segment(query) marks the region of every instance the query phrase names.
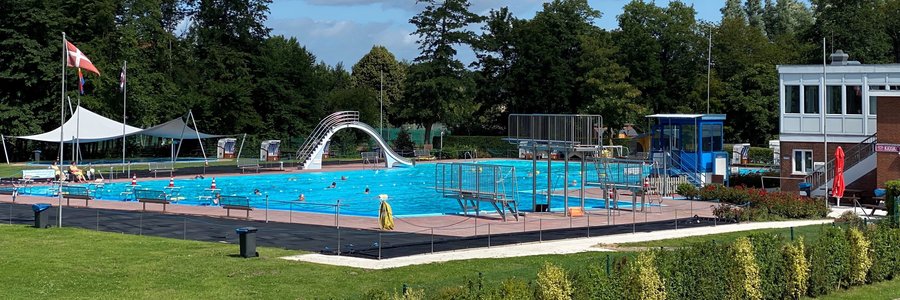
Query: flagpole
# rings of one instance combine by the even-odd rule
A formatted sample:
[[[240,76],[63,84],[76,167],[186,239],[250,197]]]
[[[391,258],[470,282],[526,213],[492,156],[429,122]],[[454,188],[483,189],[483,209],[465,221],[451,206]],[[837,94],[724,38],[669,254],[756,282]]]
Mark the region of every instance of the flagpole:
[[[64,145],[63,141],[64,137],[64,119],[65,97],[65,71],[67,60],[66,33],[62,31],[62,67],[61,96],[61,104],[60,108],[61,116],[60,139],[59,160],[59,164],[57,165],[60,169],[60,175],[62,174],[62,165],[64,157]],[[62,207],[61,203],[62,197],[62,178],[60,176],[58,190],[58,227],[62,227]]]
[[[828,150],[827,127],[827,116],[828,112],[827,110],[828,102],[827,94],[828,96],[827,73],[827,59],[826,40],[823,36],[822,46],[823,44],[823,83],[824,89],[823,93],[825,100],[826,104],[824,117],[825,121],[823,125],[824,153],[824,175],[825,191],[826,206],[828,206],[828,190],[829,188],[827,184],[828,182]]]
[[[73,160],[78,166],[79,158],[81,157],[80,150],[80,118],[81,112],[79,111],[80,107],[80,96],[82,92],[83,88],[83,83],[80,82],[83,80],[83,75],[79,77],[79,84],[80,86],[79,93],[77,93],[77,97],[76,104],[77,102],[76,111],[78,114],[76,117],[76,131],[75,148]],[[79,68],[79,76],[81,74]]]
[[[127,96],[127,79],[122,82],[123,102],[123,123],[122,121],[123,126],[122,137],[123,141],[122,148],[122,161],[123,167],[125,163],[126,147],[126,118]],[[127,60],[125,60],[123,64],[123,76],[127,76]],[[119,79],[122,80],[122,78]]]

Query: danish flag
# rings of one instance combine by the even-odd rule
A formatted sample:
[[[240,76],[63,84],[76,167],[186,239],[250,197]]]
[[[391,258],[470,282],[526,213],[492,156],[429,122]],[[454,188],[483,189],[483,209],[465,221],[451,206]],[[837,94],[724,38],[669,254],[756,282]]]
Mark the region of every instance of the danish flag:
[[[73,44],[66,40],[67,54],[67,66],[70,67],[82,68],[87,71],[100,75],[99,71],[87,57],[77,48]]]

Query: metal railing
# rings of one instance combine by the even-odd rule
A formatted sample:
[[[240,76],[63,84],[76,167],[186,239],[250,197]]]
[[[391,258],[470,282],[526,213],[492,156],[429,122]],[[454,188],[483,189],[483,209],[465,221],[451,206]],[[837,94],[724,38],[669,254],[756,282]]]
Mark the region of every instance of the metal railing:
[[[877,141],[877,133],[871,135],[845,152],[844,170],[848,170],[863,160],[875,153],[875,145]],[[835,166],[835,161],[832,157],[824,166],[814,169],[812,173],[804,177],[804,181],[811,184],[812,190],[816,190],[826,184],[828,178],[834,178]],[[823,169],[827,170],[827,176]]]
[[[521,142],[532,142],[537,143],[560,144],[570,146],[598,146],[602,144],[602,135],[605,130],[602,120],[602,116],[598,115],[541,114],[511,114],[508,118],[508,135],[507,140],[514,143]]]
[[[686,176],[691,183],[697,186],[702,185],[703,181],[699,176],[696,171],[696,167],[689,165],[683,164],[681,159],[676,159],[670,152],[666,152],[666,158],[670,169],[676,169],[680,171],[680,175]],[[680,154],[676,156],[680,156]]]
[[[302,161],[298,166],[298,168],[302,168],[306,166],[309,161],[312,160],[312,156],[324,137],[336,126],[343,124],[355,122],[359,121],[359,111],[338,111],[322,119],[314,129],[302,146],[297,150],[296,159]]]

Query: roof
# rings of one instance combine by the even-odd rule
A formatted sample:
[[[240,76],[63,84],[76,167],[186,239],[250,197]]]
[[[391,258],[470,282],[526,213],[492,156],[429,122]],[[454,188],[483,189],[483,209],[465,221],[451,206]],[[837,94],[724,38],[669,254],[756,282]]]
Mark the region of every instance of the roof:
[[[826,69],[827,73],[900,73],[900,64],[858,64],[836,65],[827,64]],[[777,65],[776,67],[779,74],[821,74],[823,71],[823,64],[812,64],[810,65]]]
[[[648,118],[669,119],[691,119],[712,120],[726,120],[726,114],[656,114],[652,115],[645,116]]]
[[[47,142],[60,142],[60,131],[62,131],[62,142],[73,143],[76,139],[80,142],[93,142],[118,139],[123,136],[142,135],[178,139],[190,139],[207,138],[221,137],[217,135],[200,133],[187,126],[181,117],[147,129],[141,129],[112,120],[82,107],[78,107],[70,118],[62,126],[48,132],[26,136],[18,136],[17,138]]]

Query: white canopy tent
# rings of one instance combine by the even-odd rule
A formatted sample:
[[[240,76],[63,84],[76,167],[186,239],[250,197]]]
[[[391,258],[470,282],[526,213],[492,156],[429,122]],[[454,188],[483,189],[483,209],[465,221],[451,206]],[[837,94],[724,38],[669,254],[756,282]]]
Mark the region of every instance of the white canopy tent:
[[[68,143],[95,142],[118,139],[128,136],[139,135],[152,136],[176,140],[216,138],[226,136],[202,133],[194,129],[196,125],[192,112],[188,111],[187,118],[193,121],[194,128],[188,127],[184,117],[179,117],[158,125],[145,129],[136,128],[102,116],[85,108],[79,106],[68,120],[62,126],[48,132],[34,135],[15,137],[25,139],[45,142]],[[203,152],[204,160],[207,157]]]

